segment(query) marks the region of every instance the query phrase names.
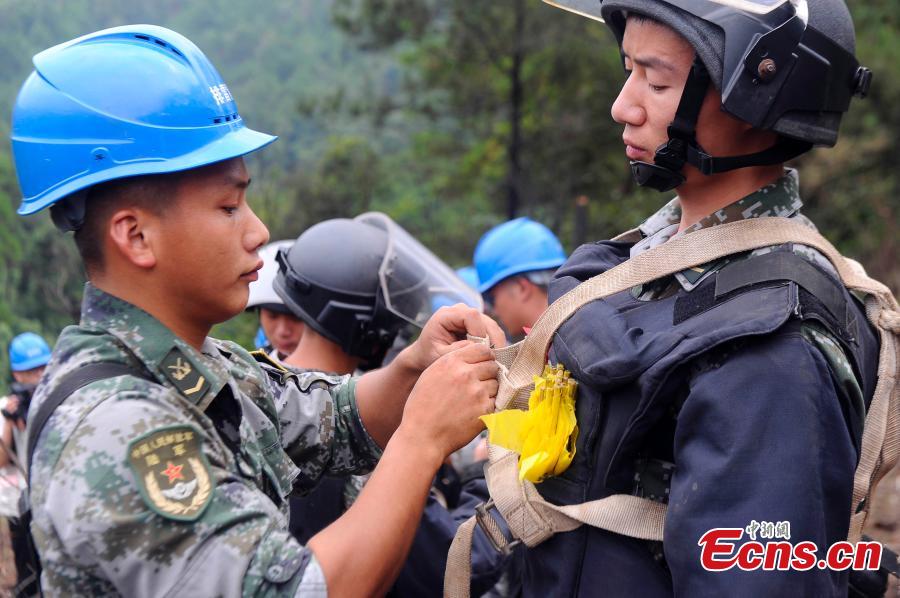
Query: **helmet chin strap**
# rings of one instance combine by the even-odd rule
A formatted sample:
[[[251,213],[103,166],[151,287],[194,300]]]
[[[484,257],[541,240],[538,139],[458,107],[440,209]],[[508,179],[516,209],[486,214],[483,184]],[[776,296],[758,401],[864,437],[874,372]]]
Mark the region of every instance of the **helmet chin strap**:
[[[638,185],[645,186],[664,192],[679,187],[685,180],[683,169],[685,164],[691,164],[706,176],[745,167],[776,164],[782,163],[811,149],[811,143],[782,137],[771,147],[757,153],[726,157],[713,157],[706,153],[696,140],[696,122],[711,80],[708,72],[700,59],[695,58],[688,76],[674,119],[667,128],[668,140],[656,150],[653,163],[638,161],[631,161],[632,176]]]

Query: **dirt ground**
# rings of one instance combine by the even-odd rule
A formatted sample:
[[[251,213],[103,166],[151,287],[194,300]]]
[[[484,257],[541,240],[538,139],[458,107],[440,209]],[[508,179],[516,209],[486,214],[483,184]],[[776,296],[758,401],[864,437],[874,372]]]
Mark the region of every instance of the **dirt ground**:
[[[864,533],[879,541],[896,552],[900,553],[900,468],[896,467],[879,483],[872,505],[872,510]],[[892,578],[886,595],[900,597],[900,585],[897,580]]]

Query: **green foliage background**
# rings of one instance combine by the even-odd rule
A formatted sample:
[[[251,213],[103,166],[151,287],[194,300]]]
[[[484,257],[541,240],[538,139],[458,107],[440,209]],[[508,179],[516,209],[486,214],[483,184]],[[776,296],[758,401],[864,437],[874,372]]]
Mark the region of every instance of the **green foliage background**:
[[[508,216],[511,189],[515,189],[517,212],[548,223],[570,251],[581,233],[588,239],[605,238],[635,224],[667,198],[632,187],[618,127],[608,113],[623,77],[615,44],[605,27],[532,0],[271,0],[255,4],[232,0],[131,2],[107,0],[0,0],[0,136],[9,139],[9,117],[18,87],[31,71],[31,55],[49,46],[101,28],[141,21],[171,27],[195,41],[214,62],[239,102],[242,116],[251,127],[278,134],[281,140],[249,160],[255,178],[250,200],[276,239],[295,237],[316,221],[372,209],[386,211],[453,266],[468,264],[479,235]],[[854,102],[836,149],[817,150],[799,161],[806,211],[839,247],[897,290],[900,286],[897,231],[900,207],[897,170],[900,129],[900,4],[894,0],[849,0],[857,26],[858,56],[876,75],[869,99]],[[19,197],[8,144],[0,144],[0,345],[24,330],[36,330],[52,342],[64,326],[77,321],[83,274],[71,241],[54,230],[46,213],[25,219],[15,215]],[[216,328],[215,334],[250,344],[256,323],[247,313]],[[589,197],[586,217],[575,211],[575,198]],[[6,350],[0,354],[0,372],[7,373]]]

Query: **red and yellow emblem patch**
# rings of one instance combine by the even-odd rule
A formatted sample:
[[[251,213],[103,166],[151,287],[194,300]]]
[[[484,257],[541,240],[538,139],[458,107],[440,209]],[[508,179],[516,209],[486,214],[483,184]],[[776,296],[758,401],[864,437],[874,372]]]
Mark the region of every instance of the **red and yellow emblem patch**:
[[[185,521],[193,521],[200,517],[212,498],[212,478],[208,463],[201,449],[201,435],[195,427],[185,425],[162,428],[144,435],[130,443],[128,451],[128,462],[135,475],[141,495],[151,510],[164,517]]]

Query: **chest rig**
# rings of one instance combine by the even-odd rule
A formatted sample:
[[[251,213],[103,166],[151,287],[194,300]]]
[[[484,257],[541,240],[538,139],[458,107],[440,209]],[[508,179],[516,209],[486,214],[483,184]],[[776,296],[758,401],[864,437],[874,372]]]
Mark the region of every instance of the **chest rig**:
[[[652,489],[635,481],[651,462],[665,462],[669,442],[648,443],[647,439],[677,413],[692,362],[716,349],[725,352],[739,348],[741,340],[812,320],[835,336],[858,371],[860,362],[873,363],[879,348],[871,333],[861,334],[863,313],[842,287],[858,290],[867,295],[866,316],[882,335],[878,380],[870,373],[857,376],[871,406],[843,405],[849,429],[865,431],[858,441],[861,455],[853,495],[855,513],[850,525],[850,538],[858,538],[865,520],[872,483],[897,460],[896,447],[884,437],[897,434],[896,359],[897,304],[887,287],[866,277],[860,266],[841,257],[825,239],[807,227],[783,218],[761,218],[721,225],[678,238],[628,260],[628,243],[598,243],[584,263],[566,267],[565,293],[543,315],[526,341],[497,353],[501,369],[497,409],[520,406],[529,391],[529,378],[545,360],[552,340],[552,357],[570,369],[582,385],[576,408],[581,433],[573,466],[561,476],[544,481],[539,487],[514,479],[517,454],[492,446],[486,475],[492,498],[482,511],[479,523],[500,549],[521,543],[533,548],[559,532],[570,532],[571,541],[554,543],[554,562],[576,567],[582,563],[585,525],[635,539],[661,541],[666,512],[664,467]],[[833,263],[844,285],[790,251],[776,251],[730,264],[688,295],[680,294],[654,302],[640,302],[625,290],[725,256],[794,242],[817,249]],[[448,558],[445,596],[467,596],[467,546],[476,522],[474,518],[461,527]],[[508,523],[514,540],[504,537],[490,514],[495,508]],[[572,593],[558,573],[551,570],[546,578],[560,594]]]

